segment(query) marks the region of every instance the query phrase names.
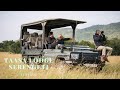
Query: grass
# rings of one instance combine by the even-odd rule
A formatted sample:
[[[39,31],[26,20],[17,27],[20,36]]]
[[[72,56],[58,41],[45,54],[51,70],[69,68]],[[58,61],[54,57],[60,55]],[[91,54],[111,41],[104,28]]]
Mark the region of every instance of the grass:
[[[6,63],[5,64],[4,58],[21,58],[21,55],[19,54],[12,54],[4,52],[0,52],[0,79],[120,79],[120,56],[111,56],[107,59],[109,59],[110,63],[106,63],[108,64],[104,67],[102,71],[96,74],[96,73],[91,72],[91,70],[87,68],[81,67],[76,66],[76,67],[71,70],[70,69],[68,66],[61,64],[56,64],[58,65],[52,64],[50,65],[48,70],[39,69],[35,70],[23,69],[20,70],[16,69],[10,69],[9,66],[11,63]],[[11,64],[17,64],[26,65],[23,63],[18,62],[20,63],[13,63]]]

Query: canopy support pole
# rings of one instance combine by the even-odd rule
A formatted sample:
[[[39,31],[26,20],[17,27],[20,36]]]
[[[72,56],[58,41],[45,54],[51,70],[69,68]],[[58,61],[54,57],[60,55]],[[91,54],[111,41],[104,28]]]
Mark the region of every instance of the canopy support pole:
[[[42,25],[42,31],[43,29],[42,38],[42,52],[44,48],[45,36],[45,28],[46,22],[41,23]]]
[[[75,31],[77,24],[73,25],[72,26],[73,32],[72,37],[73,41],[72,42],[74,46],[75,42]]]

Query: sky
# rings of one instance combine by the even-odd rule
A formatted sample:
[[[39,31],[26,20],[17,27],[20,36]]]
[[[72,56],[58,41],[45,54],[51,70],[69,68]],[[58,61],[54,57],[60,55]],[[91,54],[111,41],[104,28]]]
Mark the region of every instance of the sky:
[[[22,23],[23,24],[32,22],[37,21],[44,19],[59,18],[70,19],[84,21],[88,22],[84,24],[80,24],[76,27],[80,29],[81,29],[94,25],[104,25],[116,22],[120,22],[120,11],[0,11],[0,42],[1,42],[5,40],[18,40],[20,36],[20,31]]]

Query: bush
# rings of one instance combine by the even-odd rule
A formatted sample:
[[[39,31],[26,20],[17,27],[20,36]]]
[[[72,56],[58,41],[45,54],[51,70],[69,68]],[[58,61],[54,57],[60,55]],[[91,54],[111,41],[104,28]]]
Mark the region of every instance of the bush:
[[[1,43],[0,44],[0,51],[3,52],[9,52],[16,53],[20,53],[20,43],[21,42],[17,41],[16,42],[12,40],[10,41],[4,41]]]
[[[113,49],[112,55],[120,55],[120,39],[116,38],[114,38],[110,40],[107,40],[106,45],[112,47]]]
[[[14,43],[10,46],[10,52],[15,53],[20,53],[20,42],[18,41]]]
[[[82,40],[79,44],[79,45],[83,45],[88,46],[92,48],[95,48],[95,45],[92,43],[91,42]]]

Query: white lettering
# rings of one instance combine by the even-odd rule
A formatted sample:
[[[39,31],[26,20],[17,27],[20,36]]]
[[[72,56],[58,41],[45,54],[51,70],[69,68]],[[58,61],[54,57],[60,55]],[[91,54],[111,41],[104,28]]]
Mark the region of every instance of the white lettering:
[[[7,62],[8,64],[8,58],[4,58],[6,64]]]

